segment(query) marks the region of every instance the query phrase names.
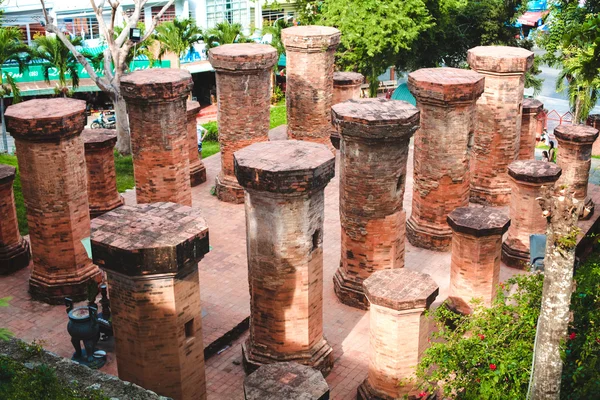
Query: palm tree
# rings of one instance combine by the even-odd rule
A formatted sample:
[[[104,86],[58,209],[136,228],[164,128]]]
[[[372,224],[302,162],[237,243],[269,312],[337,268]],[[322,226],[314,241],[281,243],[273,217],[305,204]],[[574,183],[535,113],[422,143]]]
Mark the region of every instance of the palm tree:
[[[72,88],[76,89],[79,85],[78,61],[70,50],[64,44],[61,40],[54,36],[37,35],[34,39],[33,54],[35,58],[44,61],[43,70],[43,77],[46,82],[50,84],[50,73],[53,69],[57,71],[59,84],[55,90],[58,94],[62,94],[65,98],[69,91],[67,84],[67,74],[70,75]],[[75,46],[81,46],[84,40],[80,37],[70,38],[71,43]]]
[[[0,112],[2,127],[2,135],[4,150],[8,152],[8,144],[4,116],[4,98],[13,94],[13,103],[20,101],[20,91],[11,75],[2,71],[2,67],[5,63],[10,62],[16,63],[21,74],[27,67],[28,55],[30,52],[30,48],[21,41],[21,31],[15,27],[0,27]]]
[[[227,21],[222,21],[224,22],[217,23],[214,28],[208,29],[205,33],[205,41],[207,50],[224,44],[239,43],[248,43],[253,41],[246,37],[242,32],[243,29],[241,24],[237,23],[232,24]]]
[[[177,19],[163,23],[157,26],[155,30],[156,31],[155,38],[159,41],[160,45],[159,59],[168,51],[177,55],[177,67],[180,67],[180,58],[185,55],[188,51],[193,50],[193,45],[203,40],[202,30],[197,26],[194,20],[189,18],[185,19]]]

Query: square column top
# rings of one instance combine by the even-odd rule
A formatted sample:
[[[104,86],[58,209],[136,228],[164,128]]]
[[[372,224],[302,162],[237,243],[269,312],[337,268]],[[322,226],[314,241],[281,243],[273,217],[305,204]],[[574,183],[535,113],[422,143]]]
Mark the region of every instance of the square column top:
[[[114,130],[104,129],[84,129],[81,136],[86,150],[102,149],[107,148],[113,148],[117,141],[117,136]]]
[[[295,399],[316,400],[320,399],[330,391],[327,383],[321,372],[313,368],[293,362],[281,362],[261,366],[258,370],[244,378],[244,390],[246,400],[264,400]]]
[[[525,100],[524,98],[522,105],[524,114],[536,114],[542,111],[543,109],[543,104],[540,100],[530,98],[526,98]]]
[[[481,237],[497,235],[501,236],[505,232],[507,231],[510,224],[510,218],[503,213],[493,208],[487,207],[459,207],[452,211],[447,217],[447,221],[453,231],[477,237]]]
[[[310,53],[315,52],[324,52],[332,48],[336,48],[340,44],[341,32],[337,29],[332,27],[313,25],[309,26],[297,26],[286,28],[281,31],[281,39],[287,51],[306,52]]]
[[[94,263],[102,268],[132,276],[138,276],[171,273],[175,273],[189,262],[198,262],[209,250],[208,227],[199,210],[176,203],[160,202],[156,203],[120,207],[92,220],[91,229],[91,239]]]
[[[339,72],[335,71],[333,75],[333,83],[335,87],[344,86],[351,86],[358,85],[362,84],[364,80],[364,76],[362,74],[355,72]]]
[[[447,68],[424,68],[410,73],[408,77],[408,86],[411,92],[418,100],[423,101],[431,100],[445,103],[454,102],[472,102],[476,100],[480,97],[484,90],[485,77],[472,70],[453,68],[445,67]]]
[[[209,50],[208,55],[209,60],[214,69],[218,71],[239,72],[269,69],[273,67],[278,59],[278,54],[276,49],[272,46],[263,44],[251,43],[236,43],[234,44],[227,44],[216,47]]]
[[[193,87],[193,82],[190,72],[184,69],[151,69],[140,70],[127,74],[121,78],[121,87],[123,96],[127,101],[154,102],[166,101],[187,96]]]
[[[533,65],[534,53],[523,48],[507,46],[479,46],[468,50],[467,61],[472,69],[479,72],[512,73],[524,73],[530,69]]]
[[[571,142],[575,144],[591,144],[595,141],[599,134],[599,130],[587,125],[560,125],[555,128],[554,133],[555,137],[559,140],[567,142]]]
[[[363,284],[366,296],[371,304],[393,309],[397,311],[425,308],[429,307],[433,302],[439,293],[439,288],[435,281],[429,275],[403,268],[381,270],[373,273]]]
[[[16,173],[16,168],[8,165],[2,164],[0,164],[0,185],[6,184],[7,183],[11,183],[14,181]]]
[[[187,118],[190,119],[195,118],[200,111],[201,107],[199,102],[197,101],[187,101],[186,104],[186,108]]]
[[[562,169],[555,163],[538,160],[521,160],[511,163],[508,167],[508,174],[517,181],[533,183],[551,183],[557,181],[562,173]]]

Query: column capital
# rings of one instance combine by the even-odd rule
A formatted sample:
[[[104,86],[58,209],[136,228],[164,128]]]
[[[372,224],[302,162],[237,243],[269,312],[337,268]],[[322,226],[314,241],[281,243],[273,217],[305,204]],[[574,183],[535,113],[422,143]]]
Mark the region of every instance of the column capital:
[[[258,71],[272,68],[278,60],[277,50],[272,46],[263,44],[249,43],[237,43],[223,45],[210,49],[208,55],[209,60],[214,69],[218,72],[239,73],[247,73],[253,71]]]
[[[170,68],[172,69],[153,69],[139,70],[126,75],[121,80],[121,88],[123,97],[128,101],[147,103],[167,101],[183,97],[187,97],[193,86],[191,74],[187,70]]]
[[[533,65],[534,53],[523,48],[507,46],[478,46],[468,50],[467,61],[470,67],[477,72],[484,73],[514,74],[516,73],[523,74],[529,70]]]
[[[349,86],[361,85],[364,81],[364,77],[362,74],[354,72],[334,72],[333,77],[333,83],[334,87]]]
[[[454,68],[424,68],[410,73],[408,77],[408,86],[410,91],[420,102],[439,103],[453,103],[466,102],[471,103],[475,101],[480,97],[484,90],[485,82],[485,77],[474,71]]]
[[[459,232],[468,235],[479,237],[501,235],[506,232],[510,224],[510,219],[503,213],[493,208],[487,207],[459,207],[450,213],[447,218],[449,224],[455,232]]]
[[[560,125],[555,128],[554,133],[555,137],[560,141],[569,142],[575,145],[591,145],[597,138],[599,134],[599,130],[587,125]]]
[[[10,184],[14,181],[16,173],[16,168],[8,165],[2,164],[0,164],[0,185]]]
[[[433,302],[439,293],[439,287],[429,275],[404,268],[397,268],[378,271],[373,273],[369,278],[364,281],[364,287],[366,296],[371,304],[399,311],[428,308]]]
[[[295,26],[281,30],[281,39],[287,51],[312,53],[317,52],[323,52],[337,48],[340,42],[341,32],[336,28],[324,26],[310,25],[312,26]]]
[[[90,151],[99,150],[109,148],[114,148],[117,141],[117,136],[114,130],[104,129],[84,129],[81,136],[84,143],[85,150]]]
[[[561,175],[562,171],[561,167],[554,163],[537,160],[522,160],[511,163],[508,167],[508,174],[514,179],[519,182],[536,183],[534,184],[552,183],[558,180]]]

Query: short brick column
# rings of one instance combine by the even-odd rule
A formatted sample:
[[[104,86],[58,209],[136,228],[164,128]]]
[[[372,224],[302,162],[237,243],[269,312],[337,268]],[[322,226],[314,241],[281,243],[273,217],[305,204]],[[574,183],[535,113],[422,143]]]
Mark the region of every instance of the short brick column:
[[[327,374],[332,367],[332,349],[323,336],[323,246],[324,188],[334,175],[335,156],[323,145],[294,140],[257,143],[236,152],[234,158],[237,179],[246,191],[245,199],[247,235],[248,273],[251,301],[250,334],[243,346],[243,360],[246,371],[250,372],[264,364],[286,361],[293,361],[313,367]]]
[[[123,199],[117,190],[115,162],[114,157],[114,147],[117,141],[117,137],[113,130],[103,129],[84,129],[81,136],[84,143],[87,175],[87,181],[88,199],[91,219],[120,206],[124,203]]]
[[[330,150],[335,151],[330,139],[331,129],[331,112],[333,85],[334,61],[335,50],[339,44],[341,35],[340,31],[332,27],[318,26],[296,26],[282,30],[281,38],[286,50],[286,101],[289,138],[316,142],[327,145]]]
[[[540,119],[540,115],[543,110],[543,103],[535,99],[527,98],[523,100],[522,111],[522,118],[521,123],[519,153],[517,159],[520,160],[529,160],[534,159],[536,142],[536,137],[538,133],[541,122]]]
[[[14,272],[29,265],[30,261],[30,251],[29,244],[21,235],[19,231],[13,189],[13,182],[15,178],[16,171],[14,167],[0,164],[0,214],[3,218],[0,218],[0,275],[6,275]]]
[[[449,296],[448,300],[450,308],[460,313],[468,314],[472,311],[470,303],[474,298],[482,299],[485,306],[490,306],[492,301],[495,297],[499,280],[502,240],[502,236],[510,224],[510,220],[506,215],[494,208],[482,207],[461,207],[450,213],[447,220],[453,230]]]
[[[477,113],[473,148],[471,154],[471,201],[486,205],[507,205],[510,200],[510,184],[507,173],[508,165],[517,159],[519,153],[522,109],[525,74],[532,66],[534,55],[531,51],[521,48],[502,46],[481,46],[468,50],[467,60],[471,68],[485,77],[485,91],[477,102]]]
[[[129,115],[137,204],[166,201],[192,206],[190,178],[188,135],[186,113],[186,99],[193,85],[189,71],[178,69],[149,69],[132,72],[121,79],[121,89],[127,105]]]
[[[508,171],[511,181],[511,191],[510,216],[511,222],[506,240],[502,243],[502,260],[507,266],[529,270],[530,254],[529,235],[534,234],[546,234],[547,220],[542,214],[537,198],[542,195],[541,190],[542,186],[548,186],[552,187],[561,175],[561,168],[554,163],[535,160],[519,160],[509,165]]]
[[[413,246],[439,251],[450,250],[452,231],[446,221],[447,215],[457,207],[463,207],[469,205],[470,189],[470,174],[469,167],[477,100],[484,91],[484,77],[473,71],[451,68],[428,68],[409,73],[408,82],[409,89],[416,98],[421,117],[420,129],[416,132],[414,142],[414,171],[412,205],[412,213],[407,222],[407,237]]]
[[[32,100],[10,106],[6,112],[7,129],[15,139],[23,195],[26,208],[33,262],[29,286],[30,295],[35,299],[54,304],[64,303],[64,297],[69,297],[77,301],[85,299],[89,280],[101,281],[101,271],[92,263],[81,241],[90,236],[90,226],[84,146],[80,135],[86,123],[85,102],[72,99],[56,98]]]
[[[244,381],[244,400],[329,400],[329,388],[327,383],[321,372],[313,368],[293,362],[282,362],[278,363],[265,365],[246,377]]]
[[[188,144],[189,148],[190,182],[192,187],[196,186],[202,183],[206,182],[206,169],[199,153],[198,149],[197,126],[197,116],[200,111],[200,104],[196,101],[187,101],[186,106]]]
[[[590,114],[586,120],[586,124],[593,127],[594,128],[600,130],[600,114]],[[592,155],[595,156],[600,156],[600,141],[596,140],[593,144],[592,149]]]
[[[92,249],[95,262],[107,272],[110,295],[111,316],[116,342],[116,354],[119,378],[175,399],[206,399],[206,392],[198,263],[209,250],[208,227],[199,210],[173,203],[153,203],[134,206],[124,206],[92,220]]]
[[[405,232],[406,213],[403,208],[409,141],[419,124],[419,110],[406,102],[381,99],[359,99],[343,102],[332,107],[332,118],[342,138],[340,152],[340,187],[341,253],[340,265],[334,276],[334,289],[339,300],[345,304],[362,309],[368,309],[368,303],[363,290],[363,283],[374,271],[404,267]]]
[[[354,72],[334,72],[333,77],[333,87],[332,106],[350,99],[359,99],[361,92],[361,86],[364,80],[364,76],[362,74]],[[335,126],[330,135],[331,142],[334,147],[339,150],[340,146],[340,135]]]
[[[557,182],[558,187],[567,185],[570,191],[574,192],[574,197],[579,200],[585,202],[585,209],[583,210],[582,219],[586,219],[590,218],[594,211],[595,205],[593,201],[588,195],[588,184],[591,161],[592,146],[599,135],[599,131],[592,127],[585,125],[559,125],[554,130],[554,134],[558,142],[557,163],[562,169],[562,174]]]
[[[270,123],[270,109],[272,68],[278,59],[277,50],[273,46],[258,44],[229,44],[216,47],[209,51],[209,60],[216,72],[218,111],[219,138],[221,158],[221,170],[216,179],[216,193],[219,200],[232,203],[244,203],[244,191],[235,178],[233,154],[240,149],[257,142],[267,141]]]
[[[428,344],[430,325],[425,313],[440,292],[438,286],[429,275],[405,269],[376,271],[365,283],[365,292],[370,303],[370,344],[368,377],[358,388],[357,399],[362,400],[389,400],[403,398],[416,398],[417,390],[412,384],[401,384],[414,377],[415,369]]]

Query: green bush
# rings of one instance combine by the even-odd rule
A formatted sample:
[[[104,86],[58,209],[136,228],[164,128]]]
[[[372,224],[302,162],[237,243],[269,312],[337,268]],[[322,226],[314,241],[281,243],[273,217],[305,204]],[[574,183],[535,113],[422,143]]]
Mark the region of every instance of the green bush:
[[[29,232],[27,221],[27,214],[24,202],[21,183],[20,176],[18,169],[17,157],[13,155],[7,154],[0,154],[0,164],[10,165],[17,168],[15,179],[13,183],[13,188],[16,208],[19,230],[22,235],[27,235]]]
[[[207,130],[204,134],[203,139],[202,137],[203,142],[206,141],[218,141],[218,125],[216,121],[212,121],[201,125]]]

